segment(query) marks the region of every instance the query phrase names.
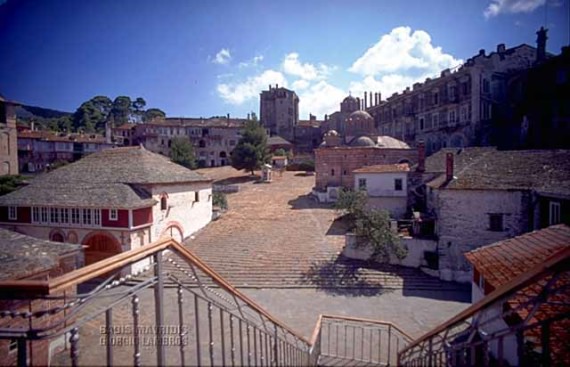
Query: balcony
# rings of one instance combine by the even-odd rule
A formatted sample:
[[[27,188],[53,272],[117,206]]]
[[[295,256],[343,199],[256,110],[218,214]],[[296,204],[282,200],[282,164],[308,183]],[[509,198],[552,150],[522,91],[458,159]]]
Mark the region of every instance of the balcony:
[[[19,365],[120,365],[265,365],[306,366],[329,365],[360,366],[415,365],[501,365],[514,335],[519,357],[542,361],[544,365],[570,361],[562,339],[554,339],[561,330],[567,330],[570,305],[568,301],[568,272],[570,264],[570,247],[565,253],[497,290],[455,317],[415,341],[391,322],[339,316],[320,315],[311,338],[306,339],[270,314],[226,281],[186,248],[168,237],[154,243],[114,256],[47,281],[0,281],[0,294],[2,309],[0,313],[0,342],[10,341]],[[496,330],[489,329],[496,319],[509,320],[508,328]],[[52,351],[44,355],[40,352],[47,344]],[[544,318],[545,310],[555,311]]]

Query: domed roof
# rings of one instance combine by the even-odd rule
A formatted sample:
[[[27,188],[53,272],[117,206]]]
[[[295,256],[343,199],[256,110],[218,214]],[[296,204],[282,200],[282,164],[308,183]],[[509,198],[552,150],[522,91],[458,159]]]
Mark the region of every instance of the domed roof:
[[[356,102],[356,98],[351,95],[347,96],[343,101],[343,103],[348,102]]]
[[[335,130],[330,130],[325,133],[325,136],[339,136],[339,133]]]
[[[376,145],[373,140],[369,137],[365,136],[361,136],[357,138],[356,138],[351,141],[350,146],[359,147],[372,147],[376,146]]]
[[[408,144],[402,141],[389,136],[378,136],[377,138],[378,146],[383,148],[402,149],[408,149],[410,148]]]
[[[349,121],[352,120],[373,120],[372,116],[368,113],[365,111],[361,110],[357,110],[357,111],[352,112],[349,117]]]

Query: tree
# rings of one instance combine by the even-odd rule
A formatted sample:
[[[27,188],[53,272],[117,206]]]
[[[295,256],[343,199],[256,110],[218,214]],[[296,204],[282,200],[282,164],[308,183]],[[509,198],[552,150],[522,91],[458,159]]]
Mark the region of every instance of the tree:
[[[4,195],[16,190],[18,188],[23,184],[23,177],[18,175],[5,175],[0,177],[0,196]]]
[[[253,120],[247,122],[243,131],[242,136],[234,149],[231,153],[231,165],[236,169],[240,170],[242,169],[250,171],[253,176],[255,169],[260,169],[262,164],[268,162],[270,157],[268,153],[267,144],[267,136],[265,131],[257,121]]]
[[[354,220],[365,211],[365,207],[367,202],[367,193],[361,190],[357,191],[345,189],[339,191],[337,200],[334,205],[335,210],[339,211],[344,215],[349,215],[350,220]]]
[[[144,109],[146,105],[146,101],[141,97],[137,97],[135,101],[132,102],[132,109],[133,119],[137,122],[142,122],[145,111]]]
[[[161,110],[157,108],[150,108],[144,112],[143,117],[142,115],[143,122],[147,122],[151,121],[155,119],[162,119],[166,117],[166,114]]]
[[[282,148],[280,148],[275,150],[273,155],[276,156],[284,157],[287,156],[287,152]]]
[[[194,152],[194,148],[189,140],[181,137],[176,137],[171,140],[171,144],[170,157],[172,161],[185,167],[191,169],[196,169],[196,162]]]
[[[367,195],[365,191],[356,191],[343,189],[339,193],[337,201],[334,205],[335,209],[346,215],[350,221],[355,234],[364,240],[363,243],[371,246],[373,250],[372,257],[378,261],[383,262],[389,261],[391,253],[399,259],[403,259],[407,254],[407,248],[401,244],[397,235],[390,227],[390,217],[388,212],[382,210],[370,209],[366,208],[367,199]]]
[[[227,210],[228,208],[228,204],[226,194],[222,192],[215,192],[213,193],[212,204],[214,206],[216,206],[223,210]]]
[[[132,103],[130,97],[126,96],[117,96],[113,102],[112,108],[110,112],[112,119],[115,123],[117,127],[123,124],[131,121]]]

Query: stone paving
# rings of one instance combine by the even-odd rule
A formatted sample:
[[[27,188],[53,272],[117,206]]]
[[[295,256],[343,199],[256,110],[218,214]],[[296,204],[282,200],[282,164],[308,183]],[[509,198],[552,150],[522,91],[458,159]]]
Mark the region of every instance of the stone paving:
[[[255,179],[228,167],[202,170],[203,173],[225,183],[238,183],[241,190],[237,193],[228,195],[229,211],[184,243],[209,265],[237,287],[303,287],[329,289],[333,291],[339,287],[390,289],[404,287],[408,289],[457,289],[457,284],[440,281],[416,269],[385,265],[381,265],[347,259],[339,256],[344,244],[345,225],[334,219],[338,216],[329,204],[319,204],[309,195],[316,179],[299,172],[284,172],[282,176],[276,173],[272,183],[255,183]]]

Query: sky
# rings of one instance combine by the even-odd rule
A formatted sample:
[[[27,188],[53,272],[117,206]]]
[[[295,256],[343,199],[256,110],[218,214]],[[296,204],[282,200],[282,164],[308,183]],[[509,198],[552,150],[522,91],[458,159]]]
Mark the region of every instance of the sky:
[[[300,97],[300,119],[308,119],[309,112],[320,118],[337,110],[342,99],[349,94],[361,97],[365,91],[381,92],[384,98],[428,77],[438,76],[442,69],[457,67],[484,48],[489,54],[501,42],[509,48],[523,44],[536,45],[536,31],[543,25],[548,29],[547,51],[557,55],[570,41],[569,0],[339,0],[238,0],[165,0],[161,1],[131,0],[0,0],[0,93],[8,99],[31,105],[72,112],[83,102],[97,95],[143,97],[149,107],[161,108],[170,117],[205,117],[229,114],[234,117],[245,117],[248,112],[259,112],[259,93],[276,84],[294,90]]]

